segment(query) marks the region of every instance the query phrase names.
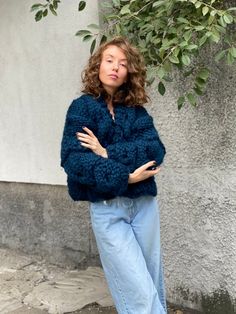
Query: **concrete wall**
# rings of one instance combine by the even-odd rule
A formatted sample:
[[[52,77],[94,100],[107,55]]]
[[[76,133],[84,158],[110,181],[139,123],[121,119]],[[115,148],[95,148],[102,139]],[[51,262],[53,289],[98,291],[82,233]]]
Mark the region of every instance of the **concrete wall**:
[[[73,98],[79,93],[81,72],[87,62],[89,51],[89,44],[82,43],[81,39],[73,35],[77,30],[86,28],[87,24],[98,22],[97,1],[89,0],[85,11],[81,12],[77,11],[78,1],[72,0],[63,1],[59,6],[57,18],[51,14],[47,18],[35,23],[34,14],[30,13],[31,5],[38,2],[33,0],[0,0],[0,36],[1,40],[0,59],[0,114],[1,118],[0,127],[0,180],[8,181],[56,184],[65,184],[65,176],[63,171],[58,167],[59,159],[60,143],[66,110]]]
[[[2,182],[0,185],[0,245],[20,250],[27,253],[39,255],[45,258],[49,261],[61,265],[67,265],[73,267],[83,267],[91,265],[99,265],[99,260],[95,240],[91,228],[87,202],[74,203],[69,197],[65,186],[57,185],[33,184]]]
[[[0,34],[1,38],[0,65],[1,82],[0,87],[1,134],[0,141],[0,181],[10,181],[0,183],[0,244],[8,247],[17,248],[29,253],[39,254],[56,263],[78,266],[99,262],[95,243],[90,226],[87,203],[73,203],[68,197],[65,186],[59,186],[65,182],[65,175],[59,167],[59,147],[66,109],[79,88],[79,79],[81,70],[88,57],[88,47],[74,37],[74,33],[96,19],[97,13],[95,2],[91,0],[87,17],[76,12],[77,1],[67,0],[60,11],[60,16],[56,18],[52,17],[36,24],[27,10],[34,1],[0,0]],[[210,302],[213,292],[222,291],[232,299],[236,299],[236,131],[235,127],[236,115],[236,68],[213,64],[209,64],[213,72],[206,95],[201,98],[198,109],[187,106],[178,112],[175,100],[183,88],[183,82],[177,74],[165,97],[158,96],[154,85],[150,92],[152,101],[149,109],[154,116],[159,131],[167,149],[166,161],[158,178],[159,194],[161,209],[161,225],[167,292],[169,301],[199,308],[204,305],[201,300],[202,293]],[[209,313],[232,314],[224,309]],[[204,61],[214,52],[210,51],[202,57]],[[223,302],[222,294],[218,293],[218,298],[215,302]],[[34,183],[48,183],[52,185]]]
[[[167,149],[166,161],[158,179],[159,183],[159,195],[161,206],[161,217],[162,239],[164,251],[166,280],[169,299],[176,303],[184,303],[192,306],[201,304],[200,296],[203,294],[210,298],[214,293],[219,295],[219,303],[222,294],[231,296],[232,301],[236,299],[236,127],[236,66],[230,67],[224,64],[220,65],[207,61],[212,73],[207,92],[199,101],[199,106],[195,109],[188,105],[178,112],[176,104],[176,98],[183,90],[184,83],[178,75],[174,75],[175,79],[165,97],[159,97],[153,89],[152,94],[153,103],[150,109],[156,118],[157,124]],[[236,313],[225,310],[217,312],[216,307],[213,312],[205,313]],[[207,55],[215,52],[210,50],[202,57],[202,61],[207,60]]]

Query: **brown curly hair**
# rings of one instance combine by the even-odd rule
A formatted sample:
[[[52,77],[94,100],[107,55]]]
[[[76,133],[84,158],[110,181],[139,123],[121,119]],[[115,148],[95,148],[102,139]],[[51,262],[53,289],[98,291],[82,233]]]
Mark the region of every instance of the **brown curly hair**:
[[[82,79],[83,87],[82,92],[93,95],[96,97],[103,95],[107,101],[112,97],[107,94],[99,78],[99,71],[103,53],[109,46],[113,45],[119,47],[123,51],[126,56],[127,60],[128,72],[128,77],[127,81],[123,85],[119,87],[118,91],[114,94],[112,99],[113,103],[122,103],[125,105],[130,106],[141,105],[147,102],[149,98],[148,97],[145,90],[146,70],[143,59],[137,48],[131,45],[127,39],[122,37],[117,37],[107,42],[103,43],[93,55],[89,59],[88,65],[82,73]]]

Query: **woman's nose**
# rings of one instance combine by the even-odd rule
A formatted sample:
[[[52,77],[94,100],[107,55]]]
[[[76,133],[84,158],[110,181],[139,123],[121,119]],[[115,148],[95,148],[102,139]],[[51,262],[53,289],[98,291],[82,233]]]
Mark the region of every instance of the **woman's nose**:
[[[119,67],[119,65],[115,63],[113,65],[113,69],[114,71],[118,71]]]

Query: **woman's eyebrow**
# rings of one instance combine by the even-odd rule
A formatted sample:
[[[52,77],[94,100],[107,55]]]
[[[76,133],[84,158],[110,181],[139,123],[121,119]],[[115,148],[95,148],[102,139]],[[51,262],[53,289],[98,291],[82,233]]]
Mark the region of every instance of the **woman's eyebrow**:
[[[110,57],[114,58],[114,56],[110,54],[105,54],[105,57]],[[125,58],[121,59],[119,60],[121,61],[127,61],[127,59]]]

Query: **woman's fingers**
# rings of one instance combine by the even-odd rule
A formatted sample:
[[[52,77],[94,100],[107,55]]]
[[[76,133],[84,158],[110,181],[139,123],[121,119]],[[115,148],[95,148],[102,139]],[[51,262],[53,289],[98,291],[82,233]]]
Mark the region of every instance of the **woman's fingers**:
[[[89,137],[87,137],[77,136],[77,139],[82,142],[88,143],[92,143],[93,141],[94,140]]]
[[[86,127],[82,127],[84,131],[86,131],[90,136],[95,137],[93,133],[90,129]]]
[[[148,162],[136,169],[137,170],[143,171],[147,170],[147,168],[151,167],[156,165],[156,161],[150,161]],[[150,171],[152,171],[151,169]]]
[[[95,152],[96,150],[96,148],[93,144],[80,142],[81,146],[88,148],[93,151]]]
[[[149,170],[148,168],[152,167],[156,167],[157,165],[155,161],[150,161],[143,165],[138,168],[131,174],[130,175],[129,183],[133,183],[137,182],[142,181],[157,174],[160,170],[161,169],[159,165],[155,170]]]
[[[87,132],[87,134],[79,132],[76,132],[76,136],[79,141],[81,146],[85,147],[91,150],[96,154],[101,156],[105,158],[108,158],[107,152],[105,148],[102,147],[97,138],[93,133],[91,130],[86,127],[83,127],[83,130]]]
[[[80,138],[78,137],[83,138],[91,138],[91,136],[90,135],[78,132],[76,134],[77,138]]]

